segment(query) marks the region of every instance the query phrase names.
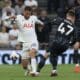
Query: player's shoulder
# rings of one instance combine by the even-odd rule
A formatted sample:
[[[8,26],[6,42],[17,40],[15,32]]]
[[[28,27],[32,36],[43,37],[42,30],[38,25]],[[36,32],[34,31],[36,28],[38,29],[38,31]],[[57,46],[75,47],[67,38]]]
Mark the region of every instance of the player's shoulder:
[[[24,16],[20,14],[21,15],[16,15],[17,18],[22,18]]]
[[[73,25],[71,21],[66,19],[64,19],[64,23],[71,25]]]
[[[13,33],[13,29],[11,29],[10,31],[9,29],[9,34],[12,33]]]
[[[58,17],[54,17],[51,21],[51,23],[58,25],[59,24],[64,21],[64,19],[60,17],[56,16]]]
[[[38,16],[32,15],[31,14],[31,18],[36,19],[37,17]]]

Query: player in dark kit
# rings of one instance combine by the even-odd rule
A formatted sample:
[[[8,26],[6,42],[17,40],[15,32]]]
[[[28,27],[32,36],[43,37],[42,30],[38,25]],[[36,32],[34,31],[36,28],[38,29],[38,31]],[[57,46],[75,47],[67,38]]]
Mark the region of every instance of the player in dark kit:
[[[53,69],[51,73],[51,76],[57,76],[57,65],[58,55],[60,55],[61,54],[69,48],[69,46],[72,46],[75,42],[77,38],[76,34],[75,25],[74,27],[75,17],[75,13],[73,11],[69,11],[68,13],[67,11],[66,18],[66,19],[57,18],[52,21],[53,24],[57,24],[58,26],[57,33],[56,31],[55,37],[52,43],[52,44],[49,49],[50,55],[50,61],[52,65]]]
[[[77,31],[78,40],[76,42],[74,46],[74,54],[73,59],[75,66],[74,71],[78,73],[79,72],[80,74],[80,64],[79,66],[80,58],[79,50],[80,48],[80,0],[76,0],[78,4],[78,6],[76,6],[74,10],[75,10],[76,19],[75,22],[76,27]]]
[[[60,55],[65,51],[67,51],[65,50],[69,48],[69,46],[75,45],[73,44],[77,41],[76,30],[74,23],[75,23],[75,13],[73,11],[69,11],[66,15],[66,19],[58,18],[60,17],[55,18],[49,22],[53,25],[56,24],[58,28],[57,27],[57,31],[54,39],[47,52],[50,52],[50,61],[52,65],[53,69],[51,73],[51,76],[57,76],[57,65],[58,55]],[[46,59],[44,58],[46,57],[42,57],[40,63],[38,65],[38,71],[37,69],[38,74],[38,76],[40,72],[43,67],[44,67]]]

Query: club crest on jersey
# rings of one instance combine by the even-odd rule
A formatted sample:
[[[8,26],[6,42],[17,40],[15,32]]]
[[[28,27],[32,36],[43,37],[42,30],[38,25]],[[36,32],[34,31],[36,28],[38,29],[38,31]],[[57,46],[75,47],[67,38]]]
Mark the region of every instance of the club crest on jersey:
[[[33,26],[33,24],[27,23],[25,23],[24,26],[24,28],[32,28]]]

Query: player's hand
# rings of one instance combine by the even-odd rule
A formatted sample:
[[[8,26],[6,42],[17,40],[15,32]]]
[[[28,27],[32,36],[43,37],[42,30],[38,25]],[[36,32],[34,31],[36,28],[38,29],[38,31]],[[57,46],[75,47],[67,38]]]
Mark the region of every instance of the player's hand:
[[[16,16],[11,16],[10,19],[16,19]]]
[[[46,25],[44,23],[40,26],[44,27]]]

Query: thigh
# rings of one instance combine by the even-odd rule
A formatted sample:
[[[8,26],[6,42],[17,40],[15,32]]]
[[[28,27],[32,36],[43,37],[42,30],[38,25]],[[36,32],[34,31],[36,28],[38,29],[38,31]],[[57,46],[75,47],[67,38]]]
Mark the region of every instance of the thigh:
[[[22,55],[22,60],[27,59],[31,56],[29,56],[29,52],[30,44],[28,43],[23,43],[22,46],[22,53],[21,57]]]
[[[53,42],[53,43],[50,49],[51,51],[50,50],[51,54],[55,54],[60,55],[65,51],[66,51],[68,47],[67,44],[63,45],[61,43]]]
[[[33,49],[37,52],[39,48],[39,46],[38,42],[33,42],[31,43],[30,44],[30,50],[34,50]]]
[[[21,63],[23,66],[27,66],[29,60],[27,59],[23,59],[22,61],[21,59]]]
[[[53,42],[51,46],[50,47],[50,53],[53,54],[58,54],[59,53],[59,49],[60,47],[59,43]]]

